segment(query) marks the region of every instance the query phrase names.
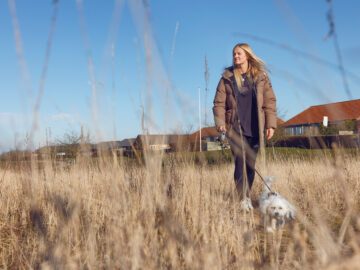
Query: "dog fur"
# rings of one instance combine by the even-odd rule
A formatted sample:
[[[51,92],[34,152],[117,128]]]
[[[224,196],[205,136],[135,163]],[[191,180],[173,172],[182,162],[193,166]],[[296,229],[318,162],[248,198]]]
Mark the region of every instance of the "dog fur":
[[[287,221],[295,219],[296,211],[294,206],[283,197],[279,193],[273,192],[264,184],[263,191],[259,199],[259,205],[261,214],[262,212],[264,223],[264,227],[267,232],[273,232],[277,230],[282,229]],[[266,177],[265,180],[266,184],[271,188],[271,185],[275,178],[273,177]]]

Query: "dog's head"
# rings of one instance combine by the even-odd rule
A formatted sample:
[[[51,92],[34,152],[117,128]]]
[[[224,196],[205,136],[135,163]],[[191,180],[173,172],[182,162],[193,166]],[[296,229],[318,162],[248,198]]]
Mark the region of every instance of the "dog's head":
[[[287,200],[280,196],[273,196],[272,201],[271,199],[269,203],[266,211],[268,215],[275,219],[285,221],[285,219],[290,220],[296,219],[295,218],[295,209]]]
[[[267,207],[267,214],[273,218],[274,218],[278,220],[282,220],[285,218],[290,218],[291,214],[291,210],[289,207],[289,203],[283,198],[279,196],[273,196],[273,197],[270,201]]]
[[[265,198],[260,202],[260,208],[261,212],[265,215],[265,221],[268,225],[267,226],[267,231],[272,232],[281,228],[284,226],[287,220],[295,219],[295,208],[283,197],[277,193],[273,192],[269,192]]]

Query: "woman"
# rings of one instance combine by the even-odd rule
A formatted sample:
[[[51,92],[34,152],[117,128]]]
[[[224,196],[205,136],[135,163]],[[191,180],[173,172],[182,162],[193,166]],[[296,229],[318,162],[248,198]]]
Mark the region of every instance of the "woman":
[[[259,147],[264,148],[264,134],[268,140],[273,136],[276,125],[276,99],[269,79],[266,70],[264,62],[258,57],[254,53],[248,44],[240,43],[233,48],[233,65],[224,70],[216,91],[213,110],[216,128],[219,132],[226,133],[234,156],[235,164],[234,178],[237,190],[242,202],[242,206],[246,208],[252,208],[251,202],[249,198],[249,194],[252,186],[255,174],[255,161]]]

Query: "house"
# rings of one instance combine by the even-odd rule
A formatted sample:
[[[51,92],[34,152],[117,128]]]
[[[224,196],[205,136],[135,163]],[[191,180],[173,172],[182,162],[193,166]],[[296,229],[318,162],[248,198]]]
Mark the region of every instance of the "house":
[[[135,138],[127,138],[129,139],[124,139],[118,143],[118,147],[124,151],[131,151],[133,149],[133,145],[135,141]]]
[[[168,139],[168,142],[172,151],[188,151],[192,150],[190,140],[190,135],[186,134],[176,134],[172,135],[167,135]]]
[[[56,151],[56,146],[44,146],[39,148],[34,152],[34,156],[36,155],[37,158],[48,159],[52,157]]]
[[[75,158],[79,155],[84,156],[92,156],[96,155],[96,147],[94,144],[86,143],[81,144],[77,143],[72,143],[70,144],[57,144],[45,146],[38,148],[34,153],[38,158],[45,159],[49,159],[54,158],[58,159],[69,158]]]
[[[157,151],[161,150],[169,152],[170,151],[199,151],[199,142],[200,130],[191,134],[180,134],[158,135],[138,135],[134,143],[135,149],[145,151],[149,150],[153,150]],[[220,150],[221,148],[218,138],[219,138],[219,134],[213,126],[209,128],[204,128],[201,130],[202,150]]]
[[[136,150],[147,151],[151,150],[156,151],[169,151],[171,148],[169,140],[169,135],[138,135],[135,140],[134,143],[134,147]]]
[[[124,139],[118,143],[118,148],[116,149],[116,153],[121,156],[133,156],[134,152],[134,148],[135,138],[126,138],[128,139]]]
[[[118,149],[119,147],[119,143],[121,142],[117,141],[106,141],[104,142],[100,142],[96,144],[97,151],[98,150],[103,152],[104,151],[111,151],[115,149]]]
[[[97,144],[97,149],[101,151],[101,152],[105,152],[112,153],[118,155],[127,155],[133,151],[134,144],[135,140],[135,138],[128,138],[120,141],[113,141],[101,142]]]
[[[360,127],[360,99],[354,100],[312,106],[285,122],[282,126],[284,129],[286,135],[291,136],[314,136],[323,134],[342,135],[347,135],[357,133],[359,133]]]
[[[222,146],[220,142],[220,138],[221,134],[217,131],[215,127],[206,127],[201,129],[201,149],[205,151],[221,150]],[[189,136],[190,143],[193,150],[199,150],[200,140],[200,130],[193,133]],[[225,146],[228,146],[227,142]]]
[[[277,118],[277,127],[279,127],[284,126],[282,125],[286,122],[284,120],[278,117]]]

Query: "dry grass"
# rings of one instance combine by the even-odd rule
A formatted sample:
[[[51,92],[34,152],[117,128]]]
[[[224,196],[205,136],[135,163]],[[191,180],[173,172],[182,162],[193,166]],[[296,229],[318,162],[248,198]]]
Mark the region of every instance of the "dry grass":
[[[257,208],[250,214],[241,213],[232,180],[233,165],[203,166],[174,161],[165,166],[161,166],[161,157],[148,157],[146,166],[131,166],[109,160],[101,160],[96,166],[88,161],[79,159],[76,164],[68,168],[58,169],[49,161],[39,170],[0,170],[1,193],[0,204],[0,267],[6,269],[207,269],[354,269],[360,264],[360,158],[348,157],[338,153],[335,159],[325,158],[321,160],[304,161],[281,158],[268,164],[268,174],[278,176],[274,187],[296,205],[299,211],[297,221],[286,226],[285,230],[274,235],[264,233]],[[252,197],[256,200],[262,187],[260,180],[256,179]]]

